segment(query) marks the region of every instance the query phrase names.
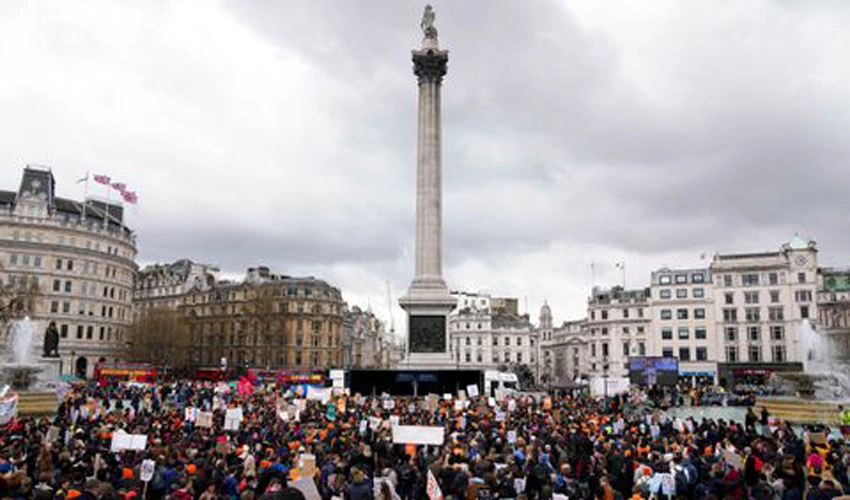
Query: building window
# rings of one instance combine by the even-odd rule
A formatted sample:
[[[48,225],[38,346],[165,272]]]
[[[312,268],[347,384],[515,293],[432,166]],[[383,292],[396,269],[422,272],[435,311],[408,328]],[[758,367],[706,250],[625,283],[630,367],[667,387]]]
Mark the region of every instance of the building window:
[[[777,307],[768,307],[769,319],[771,321],[784,321],[784,312],[783,307],[779,306]]]
[[[760,346],[756,345],[750,345],[748,348],[749,357],[749,361],[754,362],[761,362],[761,350]]]
[[[625,308],[622,311],[624,320],[629,318],[629,309]]]
[[[517,363],[522,363],[523,361],[523,353],[521,352],[517,352],[517,357],[516,355],[517,361]]]
[[[465,351],[465,361],[467,362],[471,362],[471,354],[468,350],[466,353]]]
[[[687,275],[683,274],[677,274],[675,277],[675,283],[680,284],[688,283],[687,282]]]
[[[645,356],[646,354],[646,347],[644,342],[639,342],[638,345],[638,354],[641,356]]]
[[[771,339],[775,341],[782,341],[784,338],[784,326],[778,325],[774,325],[770,327]]]
[[[737,346],[731,345],[725,347],[726,355],[726,362],[738,362],[738,350]]]
[[[759,286],[759,275],[756,273],[748,273],[742,275],[742,286]]]
[[[702,288],[694,288],[692,292],[693,297],[696,298],[704,298],[704,289]]]
[[[705,327],[696,327],[694,330],[695,338],[699,340],[703,340],[707,338],[707,331]]]
[[[59,302],[57,301],[51,301],[50,312],[53,313],[58,313],[59,306]]]
[[[802,284],[806,283],[806,273],[804,272],[799,272],[797,276],[798,276],[798,283]]]
[[[774,272],[770,272],[768,276],[768,281],[770,285],[777,285],[778,283],[778,274]]]
[[[683,320],[684,319],[688,319],[688,310],[683,308],[679,309],[677,309],[677,319]]]
[[[705,347],[696,347],[695,353],[696,355],[696,360],[699,361],[706,361],[707,359],[707,348]]]
[[[603,320],[607,320],[608,318],[608,311],[606,310],[602,310],[601,313],[601,319]]]
[[[662,338],[662,340],[672,340],[673,335],[672,330],[672,328],[662,328],[661,332]]]
[[[672,295],[671,294],[671,290],[669,289],[661,289],[659,292],[659,298],[664,299],[670,299]]]
[[[678,338],[681,339],[688,339],[689,337],[689,331],[688,327],[681,327],[681,325],[678,329]]]
[[[744,300],[746,304],[759,304],[759,291],[744,291]]]
[[[68,336],[68,325],[66,324],[61,324],[60,327],[60,338],[67,338]]]
[[[644,312],[643,308],[638,308],[638,316],[639,318],[643,318],[644,316]]]
[[[517,337],[516,340],[516,344],[517,346],[521,346],[522,344],[522,337]]]
[[[811,302],[812,298],[812,294],[810,290],[796,290],[795,293],[795,302]]]
[[[737,320],[737,309],[725,308],[723,311],[724,322],[736,322]]]
[[[687,289],[683,289],[679,288],[681,289],[676,289],[676,297],[679,299],[683,299],[687,298]]]
[[[70,281],[65,281],[64,288],[64,292],[67,293],[71,293],[72,289],[72,282]]]
[[[55,269],[57,270],[61,270],[63,266],[62,267],[63,262],[62,259],[57,259],[56,262]]]
[[[694,311],[694,318],[697,319],[704,319],[705,317],[705,309],[703,308],[695,308]]]
[[[728,274],[727,274],[723,276],[724,282],[724,286],[729,287],[733,286],[733,280],[732,275]]]
[[[672,311],[669,309],[662,309],[660,312],[660,318],[663,320],[668,320],[672,319]]]
[[[768,293],[770,293],[770,299],[771,303],[779,303],[780,301],[780,291],[776,290],[772,290]]]
[[[673,357],[673,348],[671,347],[664,347],[662,350],[662,357],[671,358]]]
[[[53,283],[53,291],[56,292],[60,292],[61,290],[61,281],[59,280],[54,280]]]
[[[40,255],[37,255],[33,257],[33,263],[34,267],[40,268],[41,267],[42,259]]]
[[[62,312],[66,314],[70,313],[70,308],[71,304],[70,301],[63,301],[62,308]]]
[[[77,326],[76,338],[78,339],[82,339],[83,337],[84,328],[82,325],[78,325],[80,326]]]
[[[747,326],[747,336],[750,341],[760,341],[760,326]]]
[[[73,270],[73,260],[69,259],[66,263],[66,270],[71,271]]]
[[[756,307],[757,308],[745,308],[745,318],[747,322],[756,322],[760,321],[760,309]]]
[[[659,277],[659,283],[662,284],[671,284],[671,276],[669,275],[663,275]]]
[[[696,273],[692,274],[692,282],[695,283],[703,283],[704,281],[704,275],[701,273]]]
[[[781,345],[773,345],[772,348],[773,362],[786,362],[785,350],[785,346]]]
[[[591,344],[591,357],[596,357],[597,355],[597,353],[596,344]]]
[[[499,344],[499,338],[498,336],[494,336],[492,341],[492,345],[494,346],[498,346]]]
[[[624,357],[628,357],[630,354],[630,344],[627,340],[626,342],[623,342],[623,355]]]
[[[604,357],[608,357],[609,355],[609,346],[607,342],[601,344],[602,352],[602,356]]]
[[[725,304],[730,305],[734,303],[734,293],[732,292],[727,292],[724,294],[725,300]]]
[[[690,361],[690,349],[687,347],[680,347],[679,350],[679,359],[682,361]]]
[[[606,336],[608,335],[608,329],[607,327],[603,327],[602,329],[601,327],[601,335]]]
[[[809,317],[809,307],[807,306],[800,306],[800,315],[801,319],[808,319]]]

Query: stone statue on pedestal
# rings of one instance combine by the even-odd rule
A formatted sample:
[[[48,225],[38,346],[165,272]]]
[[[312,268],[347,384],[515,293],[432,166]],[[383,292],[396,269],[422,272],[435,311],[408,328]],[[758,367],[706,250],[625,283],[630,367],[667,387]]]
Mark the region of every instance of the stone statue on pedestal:
[[[59,334],[55,322],[51,321],[48,326],[44,334],[43,357],[51,357],[58,358],[59,356],[58,348],[59,344]]]
[[[426,39],[437,39],[437,35],[438,36],[436,27],[434,26],[435,16],[435,12],[430,4],[425,7],[422,20],[420,24]]]

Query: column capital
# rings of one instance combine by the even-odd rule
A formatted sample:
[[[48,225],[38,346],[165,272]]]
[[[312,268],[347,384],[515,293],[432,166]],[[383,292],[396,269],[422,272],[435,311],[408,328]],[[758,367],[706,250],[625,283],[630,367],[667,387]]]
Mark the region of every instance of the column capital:
[[[419,84],[426,83],[435,83],[440,84],[447,71],[448,51],[435,49],[412,50],[412,58],[414,65],[413,72],[418,78]]]

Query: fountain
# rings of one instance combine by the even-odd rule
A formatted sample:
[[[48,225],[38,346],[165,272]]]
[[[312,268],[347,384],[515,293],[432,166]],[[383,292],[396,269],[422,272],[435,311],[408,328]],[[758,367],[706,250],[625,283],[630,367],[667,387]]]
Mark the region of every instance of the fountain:
[[[850,363],[840,355],[836,345],[832,345],[830,334],[817,331],[808,320],[802,320],[799,332],[798,355],[803,364],[803,372],[790,372],[774,373],[768,383],[776,397],[759,398],[756,405],[766,407],[771,414],[792,422],[834,424],[839,416],[838,406],[850,406]]]
[[[52,322],[45,333],[44,351],[42,356],[38,356],[38,349],[36,340],[38,330],[37,323],[27,317],[11,321],[8,329],[7,342],[7,353],[4,360],[0,364],[0,386],[7,385],[10,390],[20,394],[19,413],[26,413],[49,413],[56,410],[56,389],[61,361],[58,356],[58,335]]]

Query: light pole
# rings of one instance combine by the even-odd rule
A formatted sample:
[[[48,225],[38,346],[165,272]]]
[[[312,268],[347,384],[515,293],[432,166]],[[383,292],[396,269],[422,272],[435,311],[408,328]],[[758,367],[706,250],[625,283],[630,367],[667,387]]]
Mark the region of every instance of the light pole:
[[[608,358],[603,356],[603,371],[604,393],[604,399],[607,400],[608,396],[608,385],[609,369]]]

